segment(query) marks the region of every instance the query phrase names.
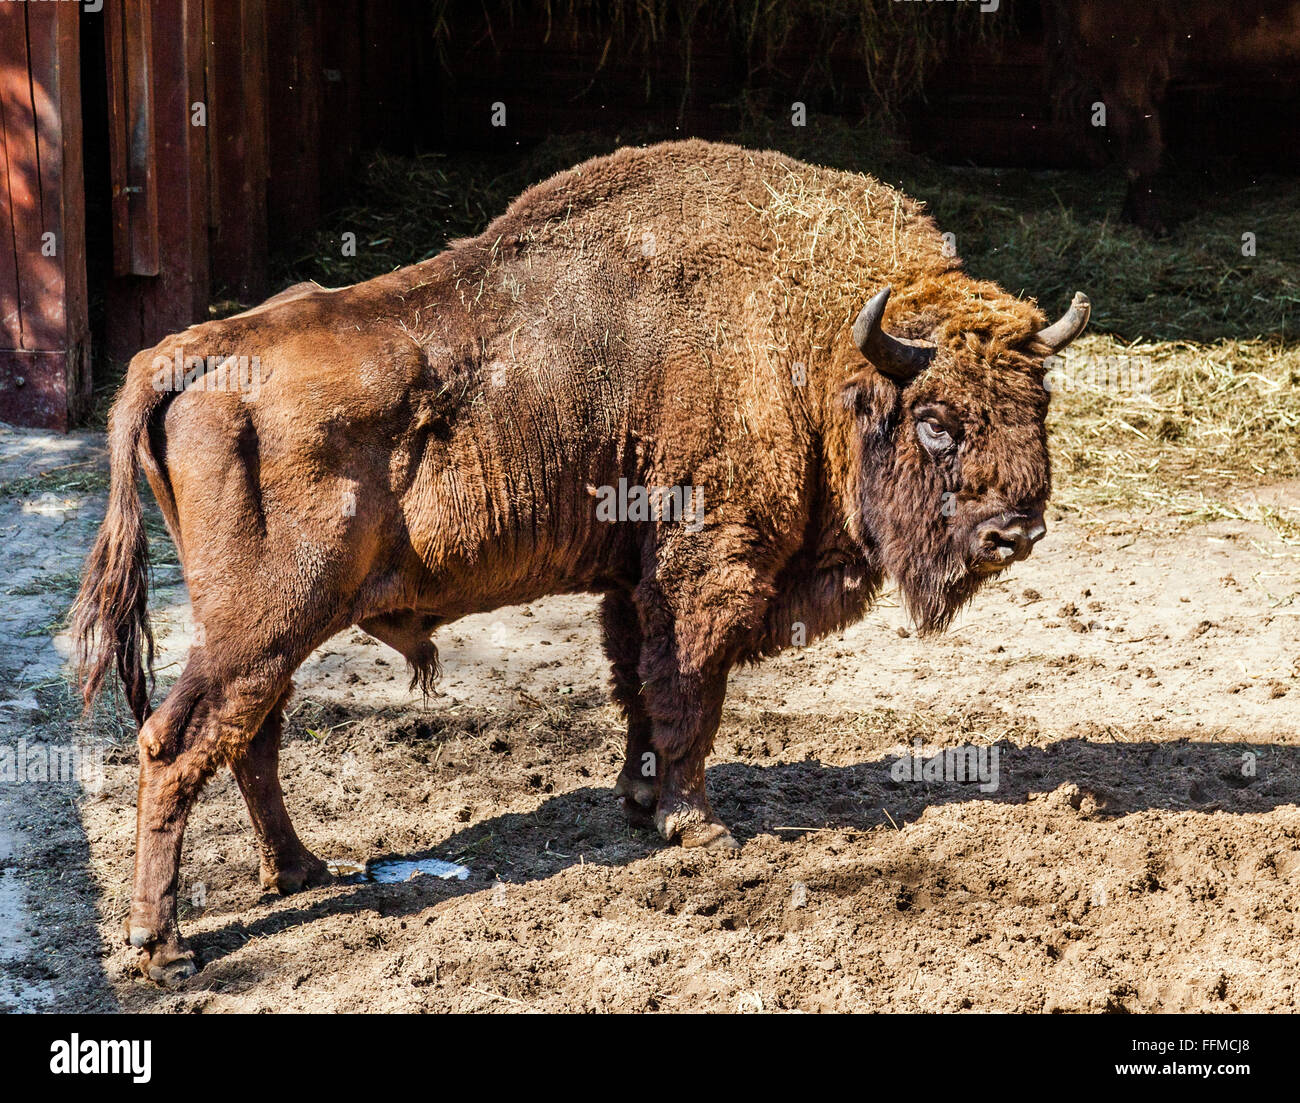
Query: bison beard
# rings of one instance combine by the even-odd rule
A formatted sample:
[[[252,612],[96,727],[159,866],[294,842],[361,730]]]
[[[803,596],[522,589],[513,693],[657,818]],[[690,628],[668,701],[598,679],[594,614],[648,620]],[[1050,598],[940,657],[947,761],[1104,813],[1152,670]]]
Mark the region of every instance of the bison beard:
[[[908,613],[922,635],[942,631],[979,588],[984,578],[972,571],[961,535],[944,510],[945,494],[951,493],[935,471],[919,464],[908,464],[900,459],[894,442],[899,423],[898,396],[885,393],[878,396],[884,406],[861,416],[862,514],[870,545],[877,549],[880,569],[894,581]]]
[[[334,634],[354,624],[403,654],[426,691],[438,669],[431,632],[460,617],[558,593],[599,592],[614,698],[627,717],[627,759],[615,786],[629,818],[688,846],[737,845],[710,807],[703,782],[731,667],[853,623],[891,575],[922,631],[940,629],[990,573],[1025,555],[1038,537],[1049,486],[1043,358],[1073,340],[1088,318],[1085,299],[1048,329],[1036,307],[965,275],[920,205],[871,178],[803,165],[782,155],[687,141],[617,152],[533,186],[480,235],[420,264],[344,290],[299,285],[236,317],[192,327],[134,358],[110,419],[112,482],[107,516],[90,556],[75,612],[87,706],[116,665],[141,729],[136,865],[127,936],[148,976],[172,982],[196,968],[176,923],[176,895],[185,819],[207,778],[229,763],[246,800],[260,851],[262,884],[285,893],[327,881],[327,871],[294,833],[277,776],[282,714],[298,664]],[[147,550],[136,483],[144,471],[182,559],[196,623],[205,629],[176,684],[152,713],[148,693]],[[234,354],[259,365],[256,399],[216,387],[158,390],[152,364]],[[612,520],[595,508],[615,486],[698,490],[703,514]]]

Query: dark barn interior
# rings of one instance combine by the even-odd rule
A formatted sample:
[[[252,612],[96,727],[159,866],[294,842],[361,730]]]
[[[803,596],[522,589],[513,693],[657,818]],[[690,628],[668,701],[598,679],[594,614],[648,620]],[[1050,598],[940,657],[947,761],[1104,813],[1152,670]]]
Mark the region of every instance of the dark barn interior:
[[[375,153],[468,159],[483,172],[505,172],[531,149],[559,135],[600,135],[595,145],[688,135],[715,138],[789,118],[796,101],[814,116],[900,137],[910,152],[953,165],[1064,169],[1104,165],[1106,143],[1062,108],[1049,3],[1005,0],[999,15],[867,3],[830,5],[817,19],[744,4],[499,3],[471,6],[425,0],[108,0],[98,3],[0,4],[1,161],[0,188],[0,419],[63,429],[84,419],[132,353],[213,312],[256,303],[296,273],[334,211],[369,201],[364,167]],[[1269,64],[1228,80],[1207,72],[1176,75],[1163,96],[1164,145],[1169,161],[1213,177],[1226,161],[1243,171],[1295,172],[1300,144],[1295,71]],[[430,242],[388,243],[398,263],[419,260]]]

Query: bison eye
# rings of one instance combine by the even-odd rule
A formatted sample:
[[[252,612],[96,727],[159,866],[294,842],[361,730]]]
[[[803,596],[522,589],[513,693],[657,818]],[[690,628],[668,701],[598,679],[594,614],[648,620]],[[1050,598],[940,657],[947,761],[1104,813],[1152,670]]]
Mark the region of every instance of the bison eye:
[[[942,458],[955,447],[962,434],[962,424],[956,412],[943,403],[930,402],[919,406],[913,410],[918,438],[927,451],[936,458]]]
[[[918,436],[923,446],[932,454],[941,454],[952,448],[954,442],[953,437],[947,428],[935,418],[923,418],[917,422]]]

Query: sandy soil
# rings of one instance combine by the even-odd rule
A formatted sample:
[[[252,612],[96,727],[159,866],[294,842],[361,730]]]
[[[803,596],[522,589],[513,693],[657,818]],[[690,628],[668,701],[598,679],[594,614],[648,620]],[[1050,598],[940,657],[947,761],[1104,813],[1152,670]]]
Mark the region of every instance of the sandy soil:
[[[1181,528],[1152,518],[1057,516],[1035,556],[982,595],[945,638],[918,640],[890,600],[848,632],[735,674],[708,781],[715,805],[744,845],[734,858],[681,850],[625,826],[610,787],[622,760],[621,724],[607,700],[592,598],[563,598],[460,622],[439,635],[447,675],[427,706],[409,694],[401,658],[355,631],[335,639],[303,668],[282,762],[290,809],[308,846],[331,860],[443,857],[471,868],[468,880],[334,885],[284,899],[259,892],[252,835],[234,780],[224,773],[208,789],[187,833],[181,920],[204,968],[176,991],[135,980],[119,935],[129,893],[135,773],[129,740],[112,749],[96,793],[49,784],[2,787],[5,885],[26,943],[0,962],[0,1004],[82,1009],[249,1011],[268,1010],[1295,1010],[1300,972],[1300,552],[1266,528],[1241,521]],[[959,746],[996,752],[997,783],[907,779],[894,764]],[[162,570],[158,594],[166,678],[186,647],[188,616],[175,571]],[[20,720],[26,737],[70,738],[66,708],[48,688]],[[48,539],[70,555],[88,540],[102,503],[94,494]],[[1300,487],[1284,484],[1257,494],[1278,509],[1300,511]],[[0,522],[36,529],[50,520],[10,506]]]

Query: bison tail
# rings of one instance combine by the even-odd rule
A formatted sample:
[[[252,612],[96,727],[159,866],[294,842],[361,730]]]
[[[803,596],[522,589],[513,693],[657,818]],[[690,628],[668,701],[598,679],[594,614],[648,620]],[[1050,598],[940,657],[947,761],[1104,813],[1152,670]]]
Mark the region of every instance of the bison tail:
[[[150,386],[141,386],[129,372],[127,384],[114,405],[110,418],[109,443],[111,474],[107,512],[85,566],[81,588],[73,605],[72,622],[83,701],[87,713],[101,690],[109,667],[115,663],[137,726],[142,726],[150,713],[154,640],[147,613],[149,553],[139,490],[140,457],[151,419],[164,397]]]

